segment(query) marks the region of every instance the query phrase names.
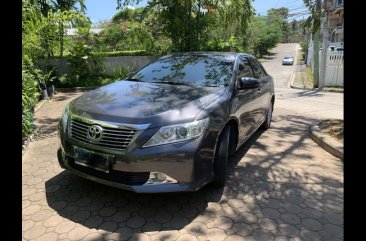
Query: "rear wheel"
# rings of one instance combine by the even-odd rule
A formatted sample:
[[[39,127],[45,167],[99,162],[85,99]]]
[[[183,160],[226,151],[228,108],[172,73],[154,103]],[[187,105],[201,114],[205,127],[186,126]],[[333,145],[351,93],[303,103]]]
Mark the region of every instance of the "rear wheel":
[[[213,184],[217,186],[222,186],[225,184],[227,177],[228,161],[229,143],[230,127],[228,126],[222,132],[218,142],[217,147],[216,153],[214,161],[214,175]]]
[[[265,122],[262,124],[262,128],[266,130],[270,128],[271,123],[272,119],[273,105],[273,104],[272,102],[267,110]]]

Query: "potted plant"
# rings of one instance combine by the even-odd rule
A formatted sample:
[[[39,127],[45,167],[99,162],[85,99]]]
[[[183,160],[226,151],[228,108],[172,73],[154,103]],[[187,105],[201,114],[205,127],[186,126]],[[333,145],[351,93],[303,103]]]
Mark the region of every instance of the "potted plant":
[[[42,71],[37,69],[35,72],[36,80],[37,78],[38,87],[42,95],[42,99],[47,99],[53,96],[54,92],[54,87],[53,82],[56,77],[57,76],[52,76],[54,71],[54,69],[53,69],[47,73],[45,73]]]

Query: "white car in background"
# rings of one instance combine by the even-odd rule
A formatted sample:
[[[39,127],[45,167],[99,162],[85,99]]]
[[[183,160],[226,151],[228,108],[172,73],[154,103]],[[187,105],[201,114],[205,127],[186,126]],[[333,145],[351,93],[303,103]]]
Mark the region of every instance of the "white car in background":
[[[282,61],[282,65],[293,65],[294,63],[294,57],[292,56],[285,56]]]

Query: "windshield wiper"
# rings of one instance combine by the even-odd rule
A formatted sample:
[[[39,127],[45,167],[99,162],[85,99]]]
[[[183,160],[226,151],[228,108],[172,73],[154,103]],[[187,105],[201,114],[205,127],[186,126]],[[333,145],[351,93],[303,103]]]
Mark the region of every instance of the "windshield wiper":
[[[190,86],[194,86],[194,85],[186,83],[181,82],[165,81],[156,81],[154,82],[149,82],[152,83],[160,83],[164,84],[177,85],[183,85]]]

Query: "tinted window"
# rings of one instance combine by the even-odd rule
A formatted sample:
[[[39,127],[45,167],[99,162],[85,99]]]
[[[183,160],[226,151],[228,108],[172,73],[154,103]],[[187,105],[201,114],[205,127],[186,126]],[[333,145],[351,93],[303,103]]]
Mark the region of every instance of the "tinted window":
[[[251,62],[254,74],[254,77],[258,79],[264,76],[266,75],[262,72],[262,69],[260,65],[255,59],[251,59]]]
[[[217,86],[230,84],[229,83],[233,73],[234,60],[234,56],[212,55],[209,56],[205,55],[172,55],[160,59],[147,66],[132,76],[131,78],[135,78],[145,82],[171,82],[188,84],[200,86]]]
[[[245,77],[253,77],[253,72],[251,67],[247,58],[240,56],[238,62],[238,78]]]

